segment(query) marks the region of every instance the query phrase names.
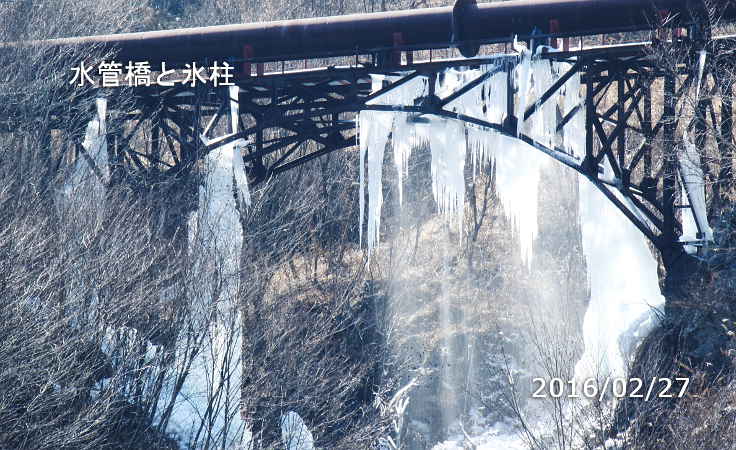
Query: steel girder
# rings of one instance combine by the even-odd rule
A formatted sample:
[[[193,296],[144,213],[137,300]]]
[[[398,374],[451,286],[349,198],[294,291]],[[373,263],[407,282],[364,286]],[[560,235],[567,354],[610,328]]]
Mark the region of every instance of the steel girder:
[[[645,45],[549,53],[545,57],[570,63],[572,68],[538,99],[528,99],[529,106],[524,115],[527,120],[561,88],[568,77],[580,72],[587,96],[584,103],[559,120],[557,132],[561,134],[574,114],[586,114],[586,155],[579,159],[559,147],[547,148],[526,135],[516,135],[516,119],[511,108],[504,123],[493,123],[455,113],[446,105],[484,80],[472,80],[445,98],[435,98],[410,105],[378,105],[367,102],[417,77],[435,78],[451,66],[477,66],[497,62],[498,57],[439,61],[389,68],[370,66],[336,67],[285,74],[276,74],[238,79],[239,128],[234,134],[226,127],[229,99],[228,88],[205,85],[165,87],[151,86],[134,90],[138,110],[126,113],[128,127],[111,137],[112,159],[127,179],[186,179],[196,173],[199,163],[206,154],[216,147],[240,138],[249,141],[244,159],[250,182],[256,184],[327,153],[353,147],[356,143],[355,117],[360,110],[404,111],[419,114],[430,114],[463,121],[517,138],[586,176],[661,250],[677,245],[681,232],[678,169],[674,156],[675,139],[683,106],[676,101],[694,83],[693,65],[688,60],[676,66],[674,74],[663,71]],[[731,130],[729,102],[715,102],[705,96],[700,107],[711,127]],[[371,93],[371,74],[390,75],[391,82],[378,92]],[[729,118],[718,124],[716,108],[721,108]],[[506,64],[515,64],[516,56],[505,56]],[[613,177],[602,176],[604,166],[609,167]],[[664,105],[661,111],[655,111],[658,102]]]

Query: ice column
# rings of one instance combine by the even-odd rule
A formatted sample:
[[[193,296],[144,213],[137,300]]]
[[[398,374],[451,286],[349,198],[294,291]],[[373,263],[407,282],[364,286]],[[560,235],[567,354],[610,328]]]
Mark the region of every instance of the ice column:
[[[61,206],[76,214],[83,214],[87,220],[86,226],[97,226],[101,224],[105,201],[107,184],[110,178],[106,132],[106,120],[107,100],[99,97],[96,101],[96,117],[88,123],[82,144],[85,154],[78,155],[70,177],[62,189]]]
[[[190,348],[177,348],[177,366],[181,371],[191,357],[191,366],[178,396],[169,422],[170,430],[184,437],[197,430],[202,421],[213,428],[210,439],[219,443],[217,447],[234,448],[239,444],[245,428],[239,413],[242,372],[241,355],[240,312],[237,306],[237,296],[240,279],[240,264],[243,236],[239,210],[250,205],[251,199],[243,163],[241,149],[246,143],[240,139],[213,149],[204,159],[204,181],[199,191],[199,209],[191,217],[189,223],[190,254],[193,261],[192,272],[194,276],[190,293],[193,303],[194,331],[200,333],[199,353],[192,358]],[[231,108],[231,133],[236,132],[238,127],[238,86],[230,88]],[[184,346],[193,344],[182,339]]]

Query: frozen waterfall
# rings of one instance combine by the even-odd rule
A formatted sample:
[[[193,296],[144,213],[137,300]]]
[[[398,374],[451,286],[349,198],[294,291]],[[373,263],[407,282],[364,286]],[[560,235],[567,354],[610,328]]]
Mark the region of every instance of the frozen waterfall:
[[[580,210],[583,249],[588,270],[588,280],[590,287],[590,301],[584,318],[583,331],[585,351],[575,368],[576,378],[581,381],[591,378],[618,377],[626,376],[630,356],[638,343],[655,327],[660,308],[665,304],[659,286],[656,260],[652,254],[643,235],[614,204],[589,181],[581,177],[579,182]]]

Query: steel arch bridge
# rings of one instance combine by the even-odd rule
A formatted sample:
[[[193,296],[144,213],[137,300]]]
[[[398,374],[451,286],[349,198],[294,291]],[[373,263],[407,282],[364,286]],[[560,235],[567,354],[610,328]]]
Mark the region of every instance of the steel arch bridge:
[[[575,114],[585,114],[586,156],[577,159],[562,149],[544,147],[528,136],[517,137],[587,177],[650,239],[671,268],[685,256],[679,237],[682,231],[676,144],[678,130],[683,129],[683,94],[698,80],[698,51],[706,47],[712,54],[732,47],[729,37],[712,38],[702,3],[693,1],[657,2],[633,0],[536,0],[483,4],[460,1],[452,8],[352,16],[332,20],[316,19],[260,25],[83,38],[50,42],[52,48],[74,43],[105,43],[120,49],[119,57],[164,61],[168,47],[172,66],[181,68],[187,55],[202,62],[221,56],[238,66],[237,90],[205,84],[149,85],[132,89],[136,110],[125,113],[130,126],[110,137],[111,160],[133,179],[148,177],[182,179],[195,172],[199,161],[213,149],[242,138],[248,142],[243,158],[251,185],[261,182],[328,153],[355,146],[355,114],[362,110],[402,111],[449,117],[516,137],[515,96],[510,89],[506,121],[493,123],[454,113],[446,105],[484,81],[489,74],[470,81],[442,99],[432,92],[413,106],[368,104],[371,100],[421,76],[433,81],[451,67],[473,67],[499,61],[498,56],[484,58],[481,46],[492,44],[509,51],[510,30],[533,47],[543,42],[562,48],[541,57],[570,64],[570,68],[540,98],[528,99],[525,120],[537,113],[540,106],[554,97],[571,76],[580,73],[585,89],[585,101],[559,120],[557,131],[562,132]],[[732,158],[732,105],[728,94],[717,101],[710,95],[698,99],[696,109],[702,119],[696,126],[721,130],[717,145],[724,158]],[[616,45],[583,46],[585,36],[642,30],[653,39]],[[733,90],[724,68],[730,60],[707,64],[705,77],[726,94]],[[678,63],[666,70],[656,57],[660,50],[678,53]],[[379,92],[372,92],[371,74],[392,76]],[[732,3],[718,1],[724,21],[736,16]],[[236,130],[227,125],[234,101],[240,119]],[[437,49],[457,48],[464,57],[438,56]],[[518,56],[511,52],[501,57],[508,67],[518,63]],[[725,167],[718,178],[733,184],[733,173]],[[614,176],[607,179],[600,174],[603,163],[611,166]],[[328,59],[328,63],[305,69],[300,63]],[[701,236],[696,245],[708,246],[701,221],[697,223]],[[298,38],[290,43],[273,40],[290,33]],[[498,29],[489,29],[488,23],[499,24]],[[580,37],[579,43],[570,43],[571,37]]]

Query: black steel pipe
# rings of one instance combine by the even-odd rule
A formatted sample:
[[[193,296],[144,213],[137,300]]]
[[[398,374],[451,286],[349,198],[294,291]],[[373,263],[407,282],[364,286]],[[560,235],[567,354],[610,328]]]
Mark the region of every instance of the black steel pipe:
[[[550,23],[556,21],[560,35],[583,35],[617,31],[653,29],[663,10],[675,19],[667,26],[686,26],[693,22],[693,16],[701,10],[703,0],[514,0],[502,2],[471,4],[455,9],[463,13],[462,21],[453,16],[453,7],[446,7],[257,23],[58,39],[46,42],[52,46],[99,44],[117,48],[119,61],[179,62],[236,58],[242,58],[245,45],[252,47],[251,56],[258,60],[273,60],[314,57],[323,55],[342,56],[367,53],[395,46],[395,33],[401,33],[402,45],[414,48],[448,47],[452,44],[453,24],[461,24],[463,29],[454,31],[465,41],[492,42],[507,39],[516,34],[526,37],[536,28],[541,33],[550,33]],[[736,7],[733,0],[715,0],[711,2],[726,19],[736,18]]]

